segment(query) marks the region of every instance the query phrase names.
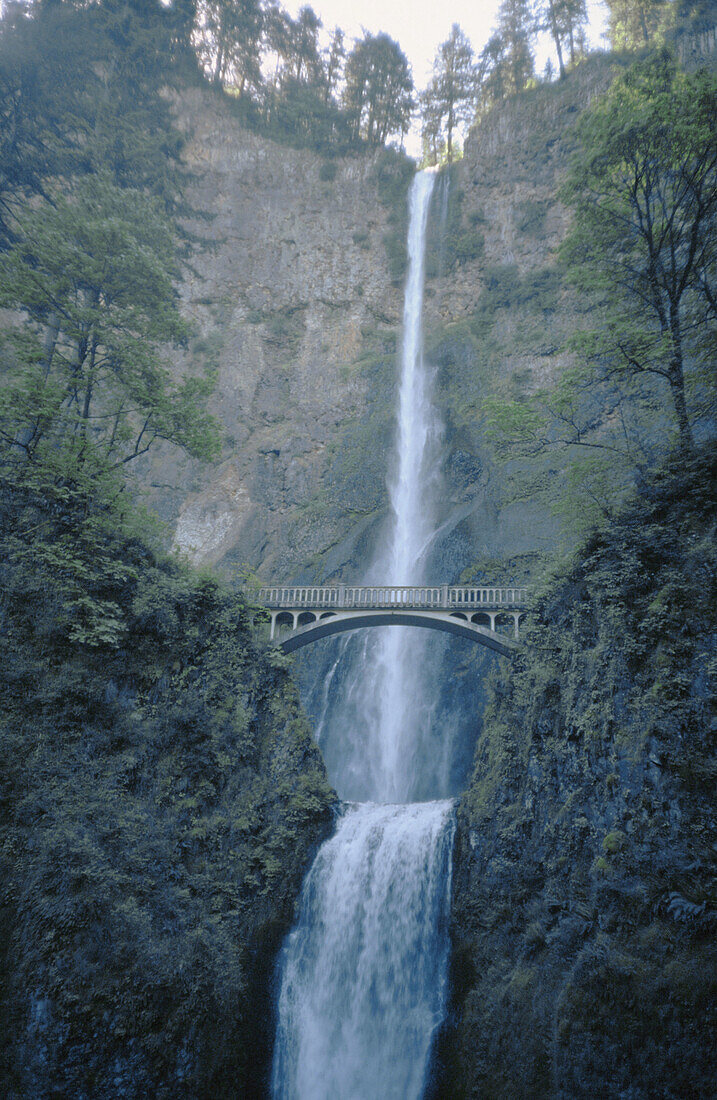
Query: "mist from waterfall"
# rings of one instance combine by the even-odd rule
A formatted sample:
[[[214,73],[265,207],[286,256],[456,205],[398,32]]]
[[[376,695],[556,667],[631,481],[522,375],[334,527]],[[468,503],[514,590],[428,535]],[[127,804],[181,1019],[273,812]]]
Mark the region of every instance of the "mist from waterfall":
[[[298,922],[283,947],[272,1087],[275,1100],[419,1100],[425,1091],[433,1037],[444,1016],[448,946],[447,925],[453,828],[449,762],[451,747],[435,726],[425,630],[393,626],[377,632],[366,631],[359,645],[342,644],[325,680],[322,714],[317,730],[331,780],[341,797],[354,802],[344,808],[333,837],[322,845],[303,886]],[[395,457],[387,478],[391,511],[382,544],[366,578],[367,583],[420,584],[425,578],[427,554],[436,530],[441,479],[441,426],[432,403],[432,376],[423,360],[422,321],[426,227],[435,174],[421,171],[414,179],[410,197],[407,274],[399,381]]]

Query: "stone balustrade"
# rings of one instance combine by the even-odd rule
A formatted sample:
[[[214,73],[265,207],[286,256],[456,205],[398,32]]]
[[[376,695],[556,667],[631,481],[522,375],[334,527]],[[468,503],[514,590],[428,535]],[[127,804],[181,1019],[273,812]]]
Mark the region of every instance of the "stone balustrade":
[[[443,611],[525,607],[528,597],[528,589],[511,586],[381,586],[336,584],[319,586],[269,586],[247,591],[253,601],[264,607],[280,610],[319,609],[330,608],[335,610],[404,608],[409,609],[431,609]]]

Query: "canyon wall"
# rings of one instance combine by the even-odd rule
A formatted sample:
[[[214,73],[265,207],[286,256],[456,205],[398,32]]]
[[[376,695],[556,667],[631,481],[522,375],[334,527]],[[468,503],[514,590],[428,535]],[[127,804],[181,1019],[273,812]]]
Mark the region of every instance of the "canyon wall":
[[[163,451],[142,472],[153,505],[174,530],[174,544],[194,562],[256,570],[266,580],[357,576],[386,504],[384,481],[391,441],[396,350],[399,337],[405,236],[405,198],[412,162],[386,151],[332,159],[272,142],[243,128],[228,99],[194,88],[177,99],[177,114],[188,137],[185,159],[194,177],[190,202],[207,216],[192,225],[204,243],[181,290],[185,314],[196,327],[186,355],[175,357],[175,369],[206,367],[218,373],[213,407],[225,431],[222,461],[206,467]],[[429,359],[437,371],[438,402],[446,423],[448,499],[445,504],[442,573],[454,580],[477,556],[506,557],[549,546],[556,527],[541,505],[511,504],[485,442],[481,401],[519,376],[530,387],[549,375],[560,354],[557,350],[579,307],[563,284],[552,255],[564,232],[567,216],[553,196],[572,149],[569,128],[583,104],[609,81],[612,66],[599,56],[579,68],[565,83],[541,88],[494,111],[469,137],[465,157],[435,189],[427,288],[426,339]]]

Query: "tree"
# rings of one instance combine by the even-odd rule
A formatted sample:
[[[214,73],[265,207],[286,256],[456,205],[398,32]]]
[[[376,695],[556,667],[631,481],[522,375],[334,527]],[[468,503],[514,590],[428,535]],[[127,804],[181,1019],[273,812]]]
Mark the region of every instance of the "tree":
[[[534,73],[534,60],[531,48],[531,41],[534,31],[534,19],[527,0],[503,0],[498,12],[498,26],[481,53],[478,68],[479,97],[484,108],[505,97],[523,90]]]
[[[698,34],[711,29],[717,25],[717,15],[714,0],[676,0],[674,16],[676,27],[678,34]]]
[[[325,90],[324,94],[325,102],[335,101],[337,88],[342,75],[346,54],[344,43],[344,32],[337,27],[333,30],[328,47],[324,50],[323,55],[325,78]]]
[[[169,210],[181,207],[181,184],[184,174],[179,168],[180,135],[175,128],[164,90],[176,79],[169,53],[167,14],[159,5],[109,0],[86,9],[72,4],[40,5],[30,18],[24,8],[16,5],[0,22],[0,246],[13,238],[13,217],[32,196],[47,196],[49,184],[92,172],[98,167],[111,172],[118,185],[145,188],[162,197]]]
[[[609,13],[609,37],[613,49],[636,49],[649,43],[661,26],[664,19],[671,15],[672,5],[666,0],[606,0]]]
[[[22,311],[27,323],[10,330],[6,343],[3,386],[0,391],[0,437],[4,460],[27,467],[48,462],[56,472],[63,466],[71,477],[86,464],[96,470],[120,468],[147,451],[156,438],[175,442],[197,456],[209,457],[218,448],[213,422],[198,406],[211,388],[207,379],[189,377],[174,383],[163,361],[161,345],[184,340],[187,329],[179,314],[174,281],[180,272],[173,229],[159,201],[138,190],[118,187],[105,173],[78,180],[70,194],[56,193],[49,202],[30,208],[17,224],[16,241],[0,262],[2,305]]]
[[[373,144],[384,144],[393,133],[404,136],[408,129],[413,108],[413,84],[408,61],[397,43],[384,33],[375,36],[368,34],[355,45],[347,60],[345,71],[344,107],[348,113],[353,134]]]
[[[309,5],[301,7],[296,20],[290,22],[292,52],[291,57],[292,64],[290,75],[298,82],[302,81],[314,85],[320,84],[324,75],[318,42],[318,35],[323,23]]]
[[[470,43],[458,24],[453,24],[449,38],[440,45],[433,64],[433,78],[421,97],[423,120],[422,130],[424,141],[432,150],[432,159],[435,164],[441,152],[445,150],[445,159],[450,163],[453,159],[453,137],[457,126],[470,122],[474,110],[475,88],[475,73],[473,53]]]
[[[581,34],[587,22],[587,14],[585,0],[544,0],[539,17],[540,29],[549,31],[555,44],[561,80],[566,76],[564,51],[566,44],[570,54],[570,63],[574,64],[577,56]]]
[[[717,318],[717,145],[717,79],[703,70],[690,75],[679,70],[665,51],[633,66],[582,119],[578,129],[581,148],[561,195],[575,210],[574,226],[562,251],[582,285],[603,295],[608,308],[609,328],[591,336],[593,356],[617,376],[654,376],[668,385],[682,449],[691,450],[693,441],[685,380],[686,362],[713,351]]]
[[[260,66],[260,44],[264,23],[264,14],[260,0],[200,0],[195,33],[195,42],[200,58],[215,84],[222,84],[230,82],[242,96],[249,87],[258,88],[262,81]]]
[[[560,252],[566,274],[580,296],[576,310],[590,320],[564,344],[550,380],[537,390],[513,378],[513,398],[493,397],[483,403],[500,455],[529,461],[514,474],[520,495],[542,493],[568,517],[571,528],[614,515],[615,505],[632,485],[646,486],[676,440],[680,464],[688,462],[714,421],[716,400],[714,363],[717,351],[717,136],[714,125],[717,109],[717,78],[704,71],[685,75],[665,52],[636,64],[585,112],[578,125],[579,148],[560,196],[573,210],[573,226]]]

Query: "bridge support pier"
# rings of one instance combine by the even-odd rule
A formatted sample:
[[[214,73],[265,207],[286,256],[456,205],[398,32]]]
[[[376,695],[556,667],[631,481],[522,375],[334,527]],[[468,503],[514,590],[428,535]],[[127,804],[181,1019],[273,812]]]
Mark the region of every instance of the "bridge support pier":
[[[270,611],[270,641],[274,641],[277,633],[277,626],[290,626],[292,630],[297,630],[300,611],[294,611],[280,610],[282,611]],[[290,616],[291,622],[287,622]]]

